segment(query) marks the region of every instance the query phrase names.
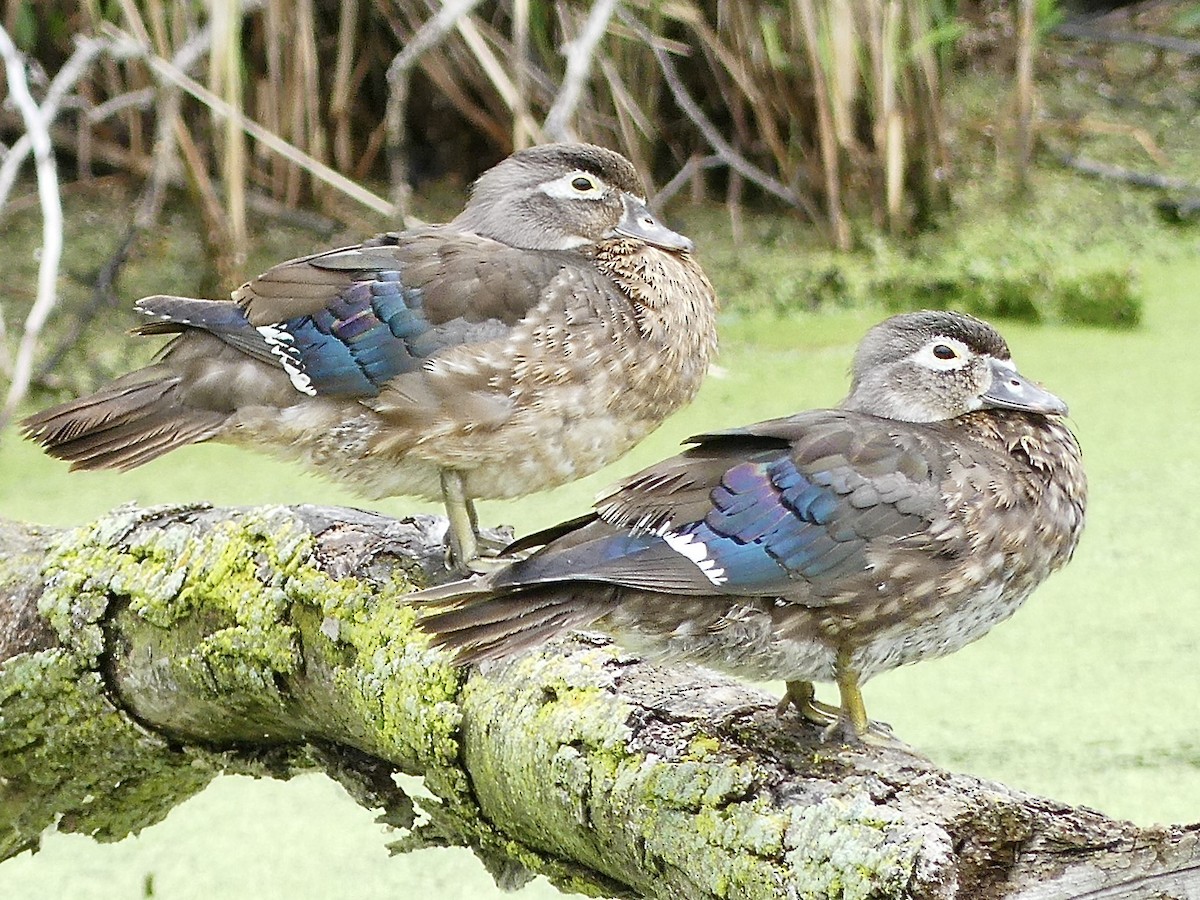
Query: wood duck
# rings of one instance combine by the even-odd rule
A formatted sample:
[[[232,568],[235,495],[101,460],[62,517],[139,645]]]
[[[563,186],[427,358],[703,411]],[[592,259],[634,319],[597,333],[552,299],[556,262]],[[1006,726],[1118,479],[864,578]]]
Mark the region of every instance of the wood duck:
[[[155,364],[121,377],[96,393],[31,416],[22,422],[26,434],[76,469],[132,468],[182,445],[213,439],[252,446],[300,461],[368,496],[415,495],[445,501],[453,559],[463,566],[478,556],[478,527],[472,499],[516,497],[583,477],[619,457],[695,395],[716,348],[716,295],[691,253],[692,241],[662,225],[647,209],[633,164],[616,152],[588,144],[550,144],[516,152],[477,179],[464,211],[450,223],[385,234],[362,244],[283,262],[236,290],[227,302],[158,295],[138,301],[137,310],[152,320],[138,334],[177,334]]]
[[[600,498],[593,513],[518,542],[511,550],[541,549],[495,572],[414,594],[425,610],[421,626],[463,662],[496,658],[530,647],[565,629],[595,625],[635,650],[662,660],[694,662],[754,680],[785,680],[788,688],[781,710],[794,703],[802,716],[852,740],[886,734],[868,721],[859,684],[881,671],[956,651],[1014,613],[1035,587],[1073,555],[1083,523],[1087,489],[1078,444],[1063,420],[1068,408],[1059,398],[1020,376],[1000,335],[983,321],[951,312],[920,312],[896,316],[870,329],[855,353],[851,392],[837,409],[817,410],[690,439],[691,448],[627,479]],[[815,702],[813,681],[836,681],[840,692],[840,709]]]

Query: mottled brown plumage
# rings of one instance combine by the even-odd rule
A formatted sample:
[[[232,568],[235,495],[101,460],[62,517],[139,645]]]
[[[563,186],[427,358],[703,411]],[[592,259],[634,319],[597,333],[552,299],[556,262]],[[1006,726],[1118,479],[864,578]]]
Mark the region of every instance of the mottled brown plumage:
[[[1019,375],[1000,336],[983,322],[954,313],[926,312],[895,317],[870,330],[856,355],[852,391],[839,409],[818,410],[691,439],[695,446],[628,479],[601,498],[593,514],[523,540],[513,549],[538,551],[490,575],[421,592],[413,600],[430,608],[421,625],[465,661],[497,658],[529,647],[566,628],[596,626],[626,645],[661,660],[695,662],[756,680],[789,681],[789,698],[808,719],[839,724],[851,738],[869,733],[859,685],[882,670],[954,652],[1012,614],[1039,583],[1071,558],[1082,528],[1087,489],[1078,444],[1062,420],[1065,404]],[[813,681],[837,681],[842,696],[840,711],[814,702]]]
[[[646,210],[637,173],[621,155],[587,144],[556,144],[518,152],[480,177],[463,212],[451,223],[380,236],[366,243],[281,263],[238,289],[227,302],[157,295],[140,301],[137,308],[151,320],[140,333],[177,335],[155,364],[123,377],[95,394],[25,419],[25,433],[76,468],[131,468],[184,444],[211,439],[254,447],[297,460],[370,496],[414,495],[445,500],[458,562],[476,556],[473,498],[513,497],[568,482],[615,460],[695,395],[716,347],[714,291],[690,252],[691,242],[661,225]]]

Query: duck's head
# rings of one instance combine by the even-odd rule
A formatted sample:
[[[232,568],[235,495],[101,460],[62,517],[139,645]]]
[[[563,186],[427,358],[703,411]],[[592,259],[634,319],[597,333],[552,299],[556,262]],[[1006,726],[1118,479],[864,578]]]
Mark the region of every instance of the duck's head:
[[[662,225],[647,207],[641,181],[631,162],[619,153],[591,144],[558,142],[517,151],[479,177],[472,188],[470,200],[454,225],[518,248],[536,250],[571,250],[619,237],[633,238],[670,251],[691,251],[692,241]]]
[[[873,327],[860,342],[853,362],[851,391],[842,407],[907,422],[941,421],[982,409],[1010,409],[1049,415],[1066,415],[1068,407],[1061,399],[1019,374],[1005,341],[992,326],[967,314],[945,311],[921,311],[894,316]]]

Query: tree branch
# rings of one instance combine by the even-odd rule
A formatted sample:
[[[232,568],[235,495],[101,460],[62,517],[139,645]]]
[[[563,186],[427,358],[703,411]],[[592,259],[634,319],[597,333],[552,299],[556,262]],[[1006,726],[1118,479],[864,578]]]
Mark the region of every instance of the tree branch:
[[[88,526],[64,532],[0,523],[0,859],[35,845],[47,826],[113,841],[153,823],[220,772],[237,771],[281,777],[320,768],[350,787],[357,800],[406,832],[397,850],[452,844],[470,846],[508,887],[540,871],[568,891],[667,898],[835,896],[885,898],[1108,896],[1200,897],[1200,826],[1144,828],[943,770],[903,750],[856,750],[823,743],[816,728],[774,716],[772,697],[690,667],[658,668],[621,654],[597,638],[578,637],[467,676],[427,646],[402,595],[441,569],[443,521],[426,517],[392,520],[361,512],[310,507],[223,510],[173,507],[144,510],[125,507]],[[410,800],[390,776],[400,772],[422,776],[434,799]]]
[[[631,28],[650,48],[676,103],[694,124],[719,158],[742,177],[792,206],[802,209],[813,222],[818,221],[818,212],[810,201],[750,162],[733,148],[687,90],[667,50],[663,47],[660,39],[654,35],[637,18],[622,8],[618,12],[622,22]]]
[[[1186,179],[1153,173],[1141,172],[1124,167],[1068,153],[1059,153],[1056,158],[1064,166],[1087,176],[1103,179],[1121,181],[1135,186],[1156,189],[1196,192],[1200,190],[1200,184]]]
[[[1083,21],[1072,21],[1058,24],[1051,29],[1051,33],[1058,37],[1094,43],[1137,44],[1194,57],[1200,56],[1200,42],[1170,35],[1104,29]]]

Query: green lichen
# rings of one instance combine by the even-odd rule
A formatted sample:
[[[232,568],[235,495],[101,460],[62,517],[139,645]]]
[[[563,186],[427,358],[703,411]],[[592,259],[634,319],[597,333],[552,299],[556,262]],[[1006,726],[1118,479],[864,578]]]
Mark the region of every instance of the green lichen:
[[[62,649],[19,655],[0,665],[0,860],[37,844],[39,834],[56,820],[59,830],[85,833],[105,842],[120,839],[162,819],[171,808],[206,785],[218,771],[203,758],[171,749],[165,741],[137,726],[110,703],[101,676],[82,665],[79,658]]]
[[[761,798],[735,799],[746,795],[763,773],[756,773],[751,765],[742,765],[728,759],[722,761],[732,771],[728,777],[716,773],[722,762],[714,757],[711,768],[688,761],[646,759],[626,766],[615,781],[612,802],[635,825],[652,857],[694,879],[698,877],[713,896],[774,896],[788,875],[781,850],[787,818]]]
[[[871,805],[861,798],[851,802],[829,798],[817,804],[791,810],[791,823],[784,839],[789,849],[786,856],[801,896],[834,900],[868,900],[899,896],[911,878],[920,842],[905,835],[898,814],[883,807]]]
[[[754,776],[751,768],[725,760],[715,760],[710,763],[687,761],[678,762],[669,767],[657,767],[645,776],[641,787],[652,796],[664,800],[668,800],[680,808],[697,810],[726,804],[733,798],[745,795],[753,782]]]
[[[722,744],[718,740],[710,735],[701,733],[695,735],[689,742],[688,758],[702,760],[711,754],[720,750]]]
[[[405,770],[425,774],[427,786],[438,796],[459,800],[469,794],[469,787],[458,765],[458,732],[461,714],[457,701],[462,671],[447,664],[445,655],[429,649],[424,634],[415,630],[415,613],[402,599],[413,587],[401,571],[393,571],[386,581],[370,583],[349,577],[334,580],[311,565],[299,568],[287,584],[293,620],[301,624],[309,666],[324,666],[346,723],[361,722],[359,745],[384,758],[404,761]]]
[[[612,655],[605,649],[573,655],[568,665],[557,656],[529,655],[507,665],[502,691],[486,679],[470,679],[463,690],[464,759],[472,777],[474,790],[487,820],[525,823],[503,835],[478,834],[472,844],[493,869],[497,859],[543,874],[566,889],[597,896],[612,895],[618,886],[599,873],[610,870],[596,854],[595,844],[581,825],[593,820],[592,799],[607,794],[619,768],[629,757],[629,708],[617,702],[604,686],[611,679],[604,670]],[[564,860],[584,860],[595,872],[594,879]]]
[[[870,805],[854,806],[835,800],[781,807],[766,786],[778,777],[752,758],[731,759],[698,723],[696,732],[677,750],[654,752],[631,748],[633,710],[613,692],[612,656],[602,650],[562,657],[533,654],[509,664],[500,676],[507,689],[497,696],[490,682],[471,680],[463,693],[465,754],[486,816],[516,824],[520,845],[494,847],[568,890],[580,890],[578,868],[572,874],[555,867],[555,859],[577,860],[595,868],[597,890],[610,878],[636,893],[663,897],[704,892],[716,897],[744,898],[789,895],[826,898],[898,897],[913,871],[920,844],[900,839],[901,830],[887,811]],[[528,847],[546,848],[531,858]]]
[[[46,567],[46,589],[39,606],[63,642],[93,661],[102,653],[105,641],[100,624],[115,598],[122,598],[139,625],[152,626],[180,657],[180,674],[191,671],[192,680],[205,682],[213,692],[257,692],[295,671],[299,658],[296,630],[287,617],[289,602],[283,586],[311,552],[312,539],[286,509],[270,508],[249,513],[235,522],[221,522],[199,535],[197,529],[176,522],[165,528],[135,528],[140,522],[167,514],[168,510],[122,511],[64,535],[51,552]],[[188,618],[195,618],[203,633],[193,644],[173,641],[171,630]]]
[[[313,537],[292,510],[267,507],[199,526],[173,509],[121,511],[56,538],[46,559],[39,608],[64,646],[48,654],[16,656],[1,672],[3,740],[0,764],[3,777],[0,828],[8,828],[7,851],[27,844],[62,810],[66,826],[114,839],[162,817],[181,797],[201,788],[219,768],[238,770],[237,758],[198,751],[184,755],[169,748],[196,734],[207,747],[258,735],[322,734],[399,763],[406,771],[423,772],[440,802],[430,804],[434,821],[453,832],[476,818],[467,782],[458,766],[459,673],[412,636],[414,616],[398,599],[412,587],[398,569],[384,584],[326,576],[315,562]],[[153,721],[167,720],[172,744],[139,727],[122,709],[131,703]],[[291,708],[293,688],[324,709],[312,711],[311,729],[295,719],[305,710]],[[106,666],[121,669],[127,694],[114,704]],[[45,766],[31,762],[27,744],[44,743]],[[155,682],[137,698],[143,663]],[[43,721],[46,716],[66,717],[71,729]],[[56,776],[63,782],[57,793],[44,788]],[[314,686],[331,696],[311,697]],[[117,791],[129,802],[110,802]]]

